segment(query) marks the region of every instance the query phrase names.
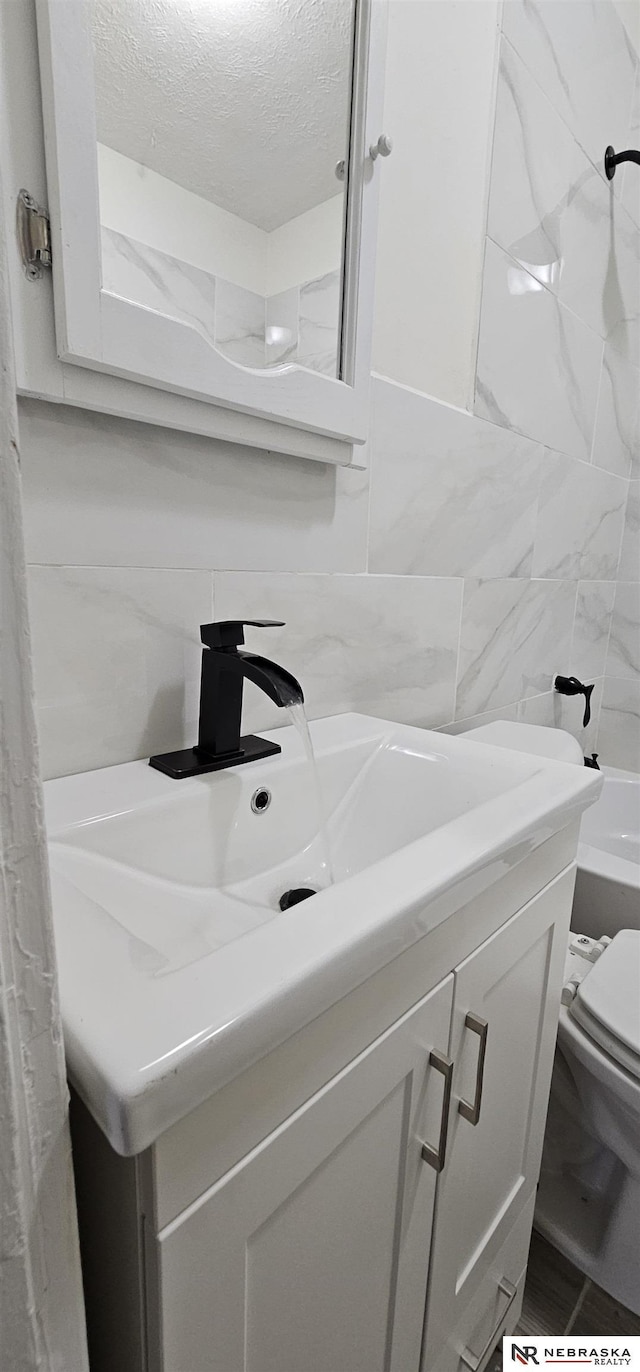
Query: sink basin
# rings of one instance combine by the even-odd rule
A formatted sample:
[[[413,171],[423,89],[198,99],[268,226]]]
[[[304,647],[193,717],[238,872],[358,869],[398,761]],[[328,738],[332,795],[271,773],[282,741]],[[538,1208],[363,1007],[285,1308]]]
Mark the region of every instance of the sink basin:
[[[294,732],[285,742],[284,755],[259,770],[254,766],[166,786],[143,772],[144,794],[131,792],[128,806],[71,825],[50,836],[50,858],[53,871],[66,877],[140,944],[129,949],[149,975],[163,975],[209,953],[280,914],[279,897],[291,887],[310,887],[318,892],[342,881],[503,793],[522,775],[503,751],[496,759],[450,756],[423,746],[420,752],[399,737],[387,736],[370,726],[366,737],[348,737],[318,750],[317,773],[323,803],[319,805],[310,766]],[[139,763],[130,768],[131,783],[139,779]],[[321,834],[322,810],[327,818],[325,842]]]
[[[283,753],[239,768],[177,782],[139,762],[45,783],[54,914],[69,1074],[114,1145],[120,1152],[137,1152],[215,1089],[358,985],[589,805],[602,782],[596,773],[467,740],[354,715],[343,715],[312,724],[326,840],[313,775],[299,734],[291,727],[272,732]],[[282,913],[279,902],[284,892],[302,886],[318,893]]]

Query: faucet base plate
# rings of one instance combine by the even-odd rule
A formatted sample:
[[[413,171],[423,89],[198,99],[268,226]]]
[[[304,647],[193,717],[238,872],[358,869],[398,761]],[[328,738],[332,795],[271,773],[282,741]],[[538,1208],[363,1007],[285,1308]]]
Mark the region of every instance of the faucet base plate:
[[[255,761],[281,752],[281,746],[259,736],[248,735],[240,737],[240,748],[237,752],[215,755],[197,747],[190,748],[153,756],[149,760],[149,765],[175,779],[191,777]]]

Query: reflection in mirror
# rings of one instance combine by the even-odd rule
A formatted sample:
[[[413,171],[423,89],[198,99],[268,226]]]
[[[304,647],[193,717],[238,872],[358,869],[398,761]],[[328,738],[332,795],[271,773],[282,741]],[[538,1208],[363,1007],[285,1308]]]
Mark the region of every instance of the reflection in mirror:
[[[345,192],[336,165],[348,157],[355,0],[117,0],[92,0],[103,281],[104,290],[188,322],[229,359],[246,367],[263,368],[292,363],[332,376],[339,376],[344,259]]]

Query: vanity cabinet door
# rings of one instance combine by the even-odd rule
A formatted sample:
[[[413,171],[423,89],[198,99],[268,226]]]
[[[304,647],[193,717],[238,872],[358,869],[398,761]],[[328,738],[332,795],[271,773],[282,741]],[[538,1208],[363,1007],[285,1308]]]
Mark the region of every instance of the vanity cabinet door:
[[[386,1372],[390,1364],[402,1372],[414,1372],[419,1364],[436,1172],[421,1156],[422,1141],[438,1147],[445,1077],[430,1061],[431,1050],[445,1050],[450,1030],[453,983],[452,974],[158,1236],[163,1372]]]
[[[538,1178],[552,1066],[575,873],[570,868],[559,877],[456,968],[450,1054],[455,1063],[449,1135],[449,1158],[441,1179],[431,1257],[428,1304],[422,1372],[464,1372],[464,1342],[457,1338],[457,1327],[520,1214],[533,1195]],[[497,1278],[505,1290],[489,1292],[500,1320],[506,1313],[512,1287],[512,1272],[526,1265],[530,1226],[523,1233],[521,1263],[511,1254],[510,1269]]]

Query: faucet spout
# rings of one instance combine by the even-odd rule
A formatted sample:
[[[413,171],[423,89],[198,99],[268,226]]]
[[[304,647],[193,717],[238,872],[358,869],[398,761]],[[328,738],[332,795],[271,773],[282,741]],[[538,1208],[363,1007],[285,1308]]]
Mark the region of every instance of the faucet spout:
[[[294,676],[281,666],[259,655],[239,650],[233,657],[242,675],[264,691],[267,696],[280,708],[304,703],[304,696],[301,686]]]

